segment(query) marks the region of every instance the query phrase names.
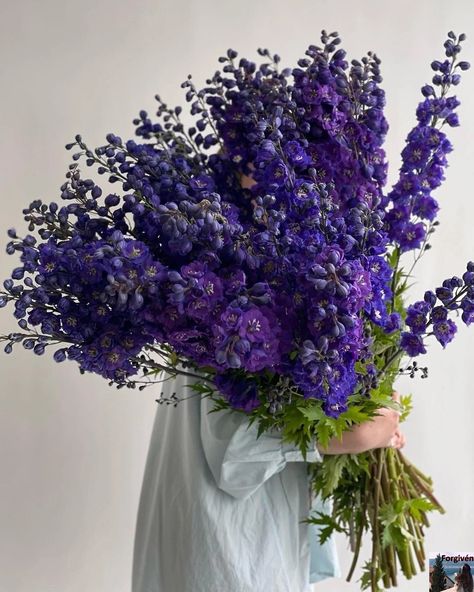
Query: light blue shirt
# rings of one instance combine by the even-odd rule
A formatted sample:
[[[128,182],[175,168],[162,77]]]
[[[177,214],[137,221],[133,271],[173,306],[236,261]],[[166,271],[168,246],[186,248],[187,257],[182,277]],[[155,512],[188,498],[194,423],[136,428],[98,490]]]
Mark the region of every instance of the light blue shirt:
[[[208,412],[213,406],[213,402],[197,395],[174,406],[161,406],[157,409],[147,458],[138,511],[134,548],[132,592],[308,592],[310,583],[341,574],[333,537],[321,546],[318,541],[317,527],[302,522],[312,510],[330,510],[330,503],[311,498],[306,462],[297,448],[283,443],[278,433],[266,433],[257,439],[257,425],[249,428],[246,416],[230,411]],[[195,379],[179,376],[162,384],[165,397],[175,392],[180,398],[194,393],[188,386]],[[321,462],[321,456],[316,447],[307,454],[307,462]]]

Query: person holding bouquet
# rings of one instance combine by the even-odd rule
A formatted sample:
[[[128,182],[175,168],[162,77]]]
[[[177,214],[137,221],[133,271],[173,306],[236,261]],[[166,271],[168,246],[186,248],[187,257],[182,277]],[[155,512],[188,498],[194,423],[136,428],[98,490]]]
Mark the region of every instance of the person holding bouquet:
[[[246,416],[232,411],[211,412],[212,406],[209,399],[192,396],[175,406],[162,406],[157,410],[147,459],[139,506],[135,537],[132,592],[308,592],[310,584],[328,577],[339,577],[341,573],[333,536],[323,545],[319,544],[317,526],[304,522],[312,511],[329,510],[329,505],[318,498],[311,500],[306,463],[318,462],[324,454],[355,454],[380,447],[402,448],[406,440],[399,428],[399,415],[394,409],[384,408],[375,419],[344,433],[342,439],[333,438],[328,448],[320,449],[315,445],[304,460],[298,447],[285,444],[279,434],[265,433],[258,437],[256,426],[248,427]],[[191,379],[179,375],[174,381],[165,382],[164,396],[169,397],[174,392],[185,398]]]
[[[465,35],[448,32],[442,59],[432,61],[433,78],[422,89],[414,126],[407,135],[397,182],[386,190],[388,163],[383,146],[388,128],[379,57],[374,53],[349,61],[337,32],[321,31],[321,46],[310,45],[295,68],[281,68],[279,56],[259,48],[260,66],[230,49],[218,59],[221,66],[199,91],[189,76],[182,85],[195,124],[187,129],[180,118],[181,106],[170,108],[158,96],[157,122],[143,109],[134,121],[137,142],[109,132],[106,145],[91,149],[79,134],[65,148],[77,150],[60,191],[66,206],[34,200],[23,212],[29,235],[8,229],[7,253],[21,258],[0,291],[0,308],[12,304],[20,330],[0,337],[7,355],[20,345],[40,356],[52,348],[55,361],[74,360],[82,371],[101,375],[118,388],[142,389],[165,383],[148,452],[136,527],[132,592],[306,592],[310,583],[340,573],[333,536],[336,531],[349,536],[354,557],[347,578],[353,575],[365,533],[371,535],[372,555],[362,568],[361,589],[397,586],[398,564],[407,580],[425,567],[424,530],[429,524],[427,512],[445,511],[434,496],[432,480],[401,454],[405,439],[398,426],[411,411],[411,397],[392,393],[399,375],[426,378],[428,371],[413,359],[427,353],[428,341],[436,340],[444,347],[457,335],[456,317],[466,325],[474,324],[474,261],[468,262],[462,276],[452,275],[411,305],[404,301],[417,262],[431,247],[439,206],[432,194],[442,183],[452,145],[445,131],[458,126],[458,98],[451,93],[470,64],[458,58]],[[76,161],[82,158],[121,190],[107,194],[94,179],[84,178]],[[414,261],[407,269],[405,255],[412,253]]]

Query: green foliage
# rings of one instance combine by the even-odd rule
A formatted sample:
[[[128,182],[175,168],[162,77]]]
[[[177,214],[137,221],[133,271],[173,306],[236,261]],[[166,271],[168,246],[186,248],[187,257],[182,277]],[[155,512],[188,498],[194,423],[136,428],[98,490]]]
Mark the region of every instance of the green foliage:
[[[210,396],[213,394],[213,390],[211,386],[205,383],[193,383],[189,385],[191,389],[204,396]]]
[[[322,463],[315,463],[311,471],[311,478],[314,491],[324,499],[330,498],[333,502],[331,515],[319,512],[308,521],[320,526],[320,543],[324,542],[335,532],[344,533],[354,541],[356,550],[355,561],[365,532],[371,533],[366,538],[371,540],[375,553],[375,563],[370,562],[364,567],[361,582],[362,589],[380,590],[379,583],[381,579],[390,581],[390,571],[396,569],[394,562],[397,556],[403,572],[408,578],[414,573],[410,556],[415,548],[420,549],[423,545],[423,527],[426,522],[426,513],[442,509],[430,495],[430,479],[416,469],[419,480],[415,482],[405,469],[399,453],[392,449],[377,449],[360,454],[324,455]],[[378,535],[374,534],[374,523],[378,524]]]
[[[408,504],[407,508],[410,513],[416,520],[421,521],[422,517],[421,512],[425,512],[432,511],[437,509],[436,505],[429,500],[425,498],[419,498],[411,500]]]
[[[411,393],[406,395],[401,395],[400,400],[400,402],[402,407],[402,411],[400,417],[400,422],[402,422],[406,420],[411,411],[413,407],[412,401],[412,397]]]
[[[382,538],[382,548],[392,545],[401,550],[405,549],[409,540],[414,540],[414,536],[405,528],[404,523],[402,519],[406,510],[406,505],[407,501],[402,499],[398,499],[394,502],[384,504],[380,507],[379,514],[382,525],[384,526]]]
[[[311,516],[309,522],[319,526],[320,530],[320,534],[319,539],[320,544],[324,544],[334,532],[346,534],[346,529],[342,527],[338,521],[331,516],[327,514],[321,512],[317,512],[316,515]]]
[[[371,592],[383,592],[383,589],[379,586],[377,582],[383,577],[383,572],[380,568],[374,567],[371,561],[367,561],[363,566],[362,575],[360,579],[361,590],[371,588]]]
[[[327,455],[324,459],[324,478],[320,491],[323,498],[327,498],[334,494],[335,491],[340,483],[344,469],[347,471],[350,467],[350,455],[344,454],[339,455]]]

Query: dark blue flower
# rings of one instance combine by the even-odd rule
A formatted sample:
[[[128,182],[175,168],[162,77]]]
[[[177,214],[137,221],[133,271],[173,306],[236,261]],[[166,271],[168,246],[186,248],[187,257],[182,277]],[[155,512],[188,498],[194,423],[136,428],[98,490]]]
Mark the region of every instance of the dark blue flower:
[[[428,319],[427,316],[430,309],[428,303],[424,302],[418,302],[408,307],[405,322],[410,328],[413,333],[420,335],[424,333],[426,328]]]
[[[402,228],[399,233],[399,240],[400,246],[402,251],[406,251],[415,249],[420,247],[426,235],[426,231],[424,225],[421,223],[406,223]]]
[[[411,357],[415,357],[421,354],[426,353],[426,349],[423,340],[421,336],[410,332],[402,332],[401,336],[400,345],[405,352]]]
[[[415,198],[414,203],[413,209],[413,213],[423,219],[426,219],[432,221],[436,218],[436,215],[439,209],[438,203],[432,196],[426,195],[421,194]]]
[[[446,319],[446,320],[435,322],[433,326],[433,332],[436,338],[442,345],[444,347],[453,339],[458,327],[456,325],[451,319]]]
[[[228,373],[216,375],[214,381],[218,389],[225,397],[233,408],[240,409],[244,411],[249,412],[257,408],[260,404],[257,388],[255,382]]]

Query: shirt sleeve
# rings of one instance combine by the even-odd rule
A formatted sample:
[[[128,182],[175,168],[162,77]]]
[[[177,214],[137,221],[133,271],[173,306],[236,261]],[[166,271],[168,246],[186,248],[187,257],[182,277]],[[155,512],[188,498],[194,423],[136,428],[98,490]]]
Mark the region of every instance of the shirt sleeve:
[[[322,458],[314,442],[305,459],[297,446],[283,442],[281,434],[274,432],[267,432],[257,437],[259,427],[255,424],[249,426],[248,419],[244,414],[227,410],[212,412],[213,402],[208,398],[202,398],[201,405],[200,431],[203,449],[209,467],[218,487],[235,498],[248,498],[269,478],[283,469],[287,462],[320,462]]]

